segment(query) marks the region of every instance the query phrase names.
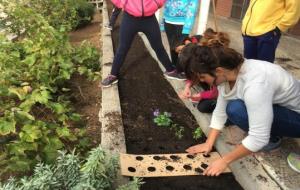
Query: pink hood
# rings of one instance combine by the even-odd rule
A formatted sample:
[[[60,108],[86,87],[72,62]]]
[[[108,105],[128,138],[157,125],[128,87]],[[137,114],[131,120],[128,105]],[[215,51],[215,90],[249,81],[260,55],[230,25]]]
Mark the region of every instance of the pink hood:
[[[149,16],[153,15],[160,7],[162,7],[166,0],[111,0],[113,4],[119,8],[121,8],[128,13],[136,17]]]

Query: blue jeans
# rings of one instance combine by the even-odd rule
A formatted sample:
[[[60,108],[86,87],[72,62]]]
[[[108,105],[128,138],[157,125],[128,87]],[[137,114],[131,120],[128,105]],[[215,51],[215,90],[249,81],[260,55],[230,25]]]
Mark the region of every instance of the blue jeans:
[[[273,121],[271,129],[271,137],[277,136],[282,137],[284,136],[289,137],[300,137],[300,114],[294,111],[288,109],[284,107],[277,105],[273,105],[273,115],[274,113]],[[247,132],[249,129],[248,116],[246,107],[243,101],[238,99],[239,100],[233,100],[229,101],[226,108],[226,112],[229,120],[243,130]]]
[[[246,36],[248,35],[243,36],[244,46],[244,57],[248,59],[254,59],[267,61],[273,63],[275,59],[275,54],[281,35],[280,29],[276,29],[259,36]]]

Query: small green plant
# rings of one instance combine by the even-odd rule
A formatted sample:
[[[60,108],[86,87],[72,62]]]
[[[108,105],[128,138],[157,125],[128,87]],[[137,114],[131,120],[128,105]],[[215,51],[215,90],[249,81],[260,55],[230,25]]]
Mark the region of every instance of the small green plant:
[[[203,136],[203,132],[199,126],[198,129],[197,127],[193,133],[193,138],[196,140],[202,137]]]
[[[0,190],[37,190],[41,189],[46,190],[56,189],[75,190],[109,190],[113,189],[113,183],[116,177],[118,166],[118,161],[117,157],[104,150],[100,146],[90,151],[87,159],[83,162],[74,152],[67,154],[63,151],[59,151],[59,156],[54,164],[48,165],[40,163],[35,166],[34,173],[31,177],[23,177],[22,179],[18,180],[12,178],[4,184],[0,184]],[[141,179],[135,177],[131,182],[117,188],[117,190],[139,190],[140,185],[142,184]]]
[[[157,109],[153,112],[154,118],[153,120],[156,125],[162,127],[167,127],[174,131],[175,131],[175,136],[179,139],[181,139],[183,137],[184,127],[180,126],[172,121],[171,116],[172,118],[172,114],[168,112],[166,112],[160,113],[159,109]]]

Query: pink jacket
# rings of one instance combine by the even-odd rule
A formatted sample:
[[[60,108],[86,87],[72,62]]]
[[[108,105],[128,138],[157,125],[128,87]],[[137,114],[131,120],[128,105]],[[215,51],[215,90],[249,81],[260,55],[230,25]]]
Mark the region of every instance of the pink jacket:
[[[150,16],[154,14],[160,7],[162,7],[166,0],[111,0],[113,4],[119,8],[121,8],[128,13],[136,17]]]
[[[216,99],[218,95],[218,90],[216,86],[212,86],[210,89],[210,90],[203,91],[198,93],[199,95],[200,93],[201,98],[204,99]],[[191,87],[192,86],[192,82],[189,80],[187,80],[186,82],[186,86],[187,85]]]

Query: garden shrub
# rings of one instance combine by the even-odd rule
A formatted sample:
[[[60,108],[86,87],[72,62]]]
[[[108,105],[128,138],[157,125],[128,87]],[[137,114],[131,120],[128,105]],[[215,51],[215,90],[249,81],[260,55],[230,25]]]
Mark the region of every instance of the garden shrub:
[[[39,6],[33,3],[39,3],[44,4],[39,0],[23,0],[18,1],[10,0],[0,0],[1,5],[6,5],[0,7],[0,12],[6,13],[7,17],[1,19],[1,23],[5,30],[16,35],[15,41],[8,41],[4,35],[0,35],[0,137],[8,139],[2,146],[0,143],[0,175],[8,171],[28,171],[37,163],[41,161],[48,163],[52,163],[57,157],[57,150],[65,148],[70,144],[77,144],[84,145],[79,141],[86,141],[84,129],[72,130],[80,119],[80,115],[75,113],[67,96],[64,92],[68,90],[65,84],[75,72],[85,75],[90,79],[97,79],[99,75],[99,53],[93,48],[83,44],[80,48],[73,48],[69,42],[68,33],[69,21],[63,20],[68,18],[69,13],[52,12],[72,4],[59,4],[59,2],[67,2],[63,0],[43,1],[49,3],[43,12],[34,9]],[[62,14],[67,16],[58,19]],[[73,11],[69,12],[72,16]]]
[[[61,150],[55,163],[51,165],[39,164],[35,167],[34,174],[30,177],[23,177],[21,180],[11,179],[6,183],[0,186],[0,190],[50,190],[54,189],[61,190],[111,190],[113,187],[113,183],[116,177],[118,166],[118,159],[102,149],[101,146],[90,151],[87,159],[83,163],[75,153],[67,154]],[[138,190],[141,184],[140,179],[134,177],[134,180],[127,184],[116,189],[118,190]]]

